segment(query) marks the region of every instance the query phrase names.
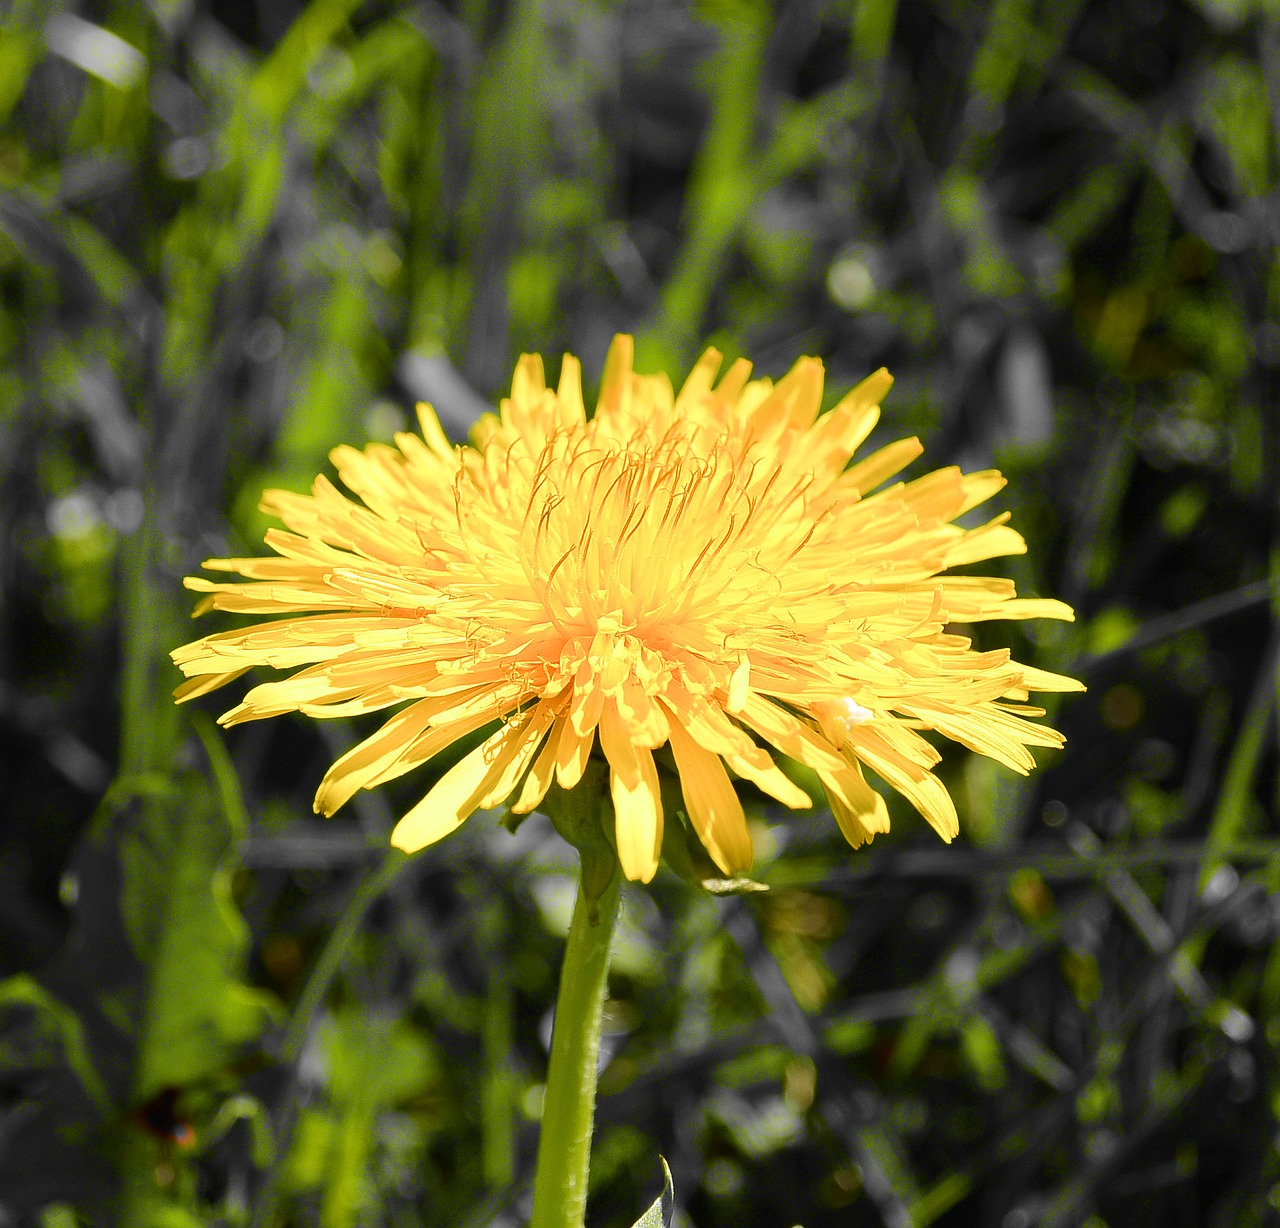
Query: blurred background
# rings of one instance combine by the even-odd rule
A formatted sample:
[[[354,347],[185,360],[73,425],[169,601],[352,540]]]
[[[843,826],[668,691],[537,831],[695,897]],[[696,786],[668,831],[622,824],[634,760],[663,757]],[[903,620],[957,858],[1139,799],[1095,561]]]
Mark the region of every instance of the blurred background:
[[[685,1228],[863,1225],[1260,1225],[1280,1222],[1280,835],[1277,831],[1277,560],[1280,10],[1268,0],[457,0],[6,0],[0,7],[0,1225],[516,1227],[526,1214],[552,1004],[574,859],[540,818],[510,835],[489,815],[407,865],[385,853],[389,825],[430,783],[422,771],[318,821],[309,802],[325,766],[370,727],[286,718],[220,733],[211,720],[235,695],[174,710],[168,651],[195,631],[180,580],[208,556],[261,552],[263,486],[306,489],[333,445],[389,439],[429,399],[459,441],[525,350],[577,353],[594,381],[614,331],[635,332],[640,368],[681,375],[706,340],[776,377],[803,353],[827,363],[830,400],[882,363],[898,377],[874,444],[918,432],[928,466],[999,464],[1030,553],[1005,564],[1022,591],[1074,603],[1075,625],[983,625],[981,642],[1089,682],[1052,713],[1069,744],[1028,781],[952,746],[944,762],[965,834],[946,848],[895,798],[893,832],[855,855],[826,815],[784,816],[749,798],[765,892],[727,899],[698,894],[668,873],[628,896],[611,986],[590,1224],[628,1226],[658,1190],[660,1151],[670,1162]]]

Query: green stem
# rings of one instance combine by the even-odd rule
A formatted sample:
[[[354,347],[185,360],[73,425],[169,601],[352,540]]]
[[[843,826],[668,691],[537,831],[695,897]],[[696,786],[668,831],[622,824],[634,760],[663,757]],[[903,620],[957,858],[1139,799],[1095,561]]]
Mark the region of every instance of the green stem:
[[[581,878],[570,927],[558,994],[535,1177],[533,1214],[530,1228],[583,1228],[594,1114],[602,1009],[606,991],[610,946],[619,910],[621,877],[616,871],[605,889],[593,903]]]

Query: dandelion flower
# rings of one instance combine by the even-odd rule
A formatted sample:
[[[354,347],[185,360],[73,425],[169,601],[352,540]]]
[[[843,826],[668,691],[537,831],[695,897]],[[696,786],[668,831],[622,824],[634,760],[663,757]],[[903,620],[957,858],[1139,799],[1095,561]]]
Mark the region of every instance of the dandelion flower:
[[[181,701],[211,691],[258,665],[297,673],[256,686],[220,720],[225,725],[296,711],[321,719],[400,709],[328,769],[315,797],[315,810],[330,815],[357,791],[395,779],[487,725],[493,731],[445,772],[394,829],[392,844],[412,852],[451,833],[474,811],[507,803],[516,814],[537,809],[553,782],[572,790],[597,745],[608,763],[618,855],[628,879],[650,881],[659,862],[664,820],[656,755],[678,775],[688,822],[727,876],[749,869],[753,850],[734,775],[793,809],[813,802],[777,765],[779,753],[813,769],[842,832],[855,848],[889,827],[886,805],[863,768],[909,800],[946,841],[959,831],[954,803],[933,771],[941,756],[923,734],[932,730],[1025,774],[1033,765],[1029,746],[1058,747],[1062,735],[1036,722],[1029,692],[1081,690],[1077,681],[1014,662],[1006,649],[978,651],[951,627],[993,619],[1072,618],[1071,608],[1055,600],[1018,599],[1008,579],[951,574],[948,569],[1026,550],[1005,513],[974,529],[953,522],[1005,485],[1000,474],[945,468],[908,482],[883,485],[922,451],[917,439],[901,440],[848,464],[875,424],[892,377],[878,370],[821,416],[822,364],[802,357],[782,380],[752,379],[745,359],[728,366],[709,349],[676,395],[665,376],[634,373],[631,338],[617,337],[609,353],[595,415],[586,416],[578,361],[566,355],[557,388],[548,388],[539,356],[520,359],[509,398],[476,425],[471,446],[451,447],[430,407],[419,407],[422,434],[397,434],[394,446],[338,447],[330,457],[353,500],[322,475],[307,495],[270,490],[261,506],[285,525],[265,536],[276,557],[208,560],[204,568],[244,578],[228,584],[188,577],[186,586],[207,594],[197,609],[281,617],[186,644],[172,655],[188,679],[176,694]]]

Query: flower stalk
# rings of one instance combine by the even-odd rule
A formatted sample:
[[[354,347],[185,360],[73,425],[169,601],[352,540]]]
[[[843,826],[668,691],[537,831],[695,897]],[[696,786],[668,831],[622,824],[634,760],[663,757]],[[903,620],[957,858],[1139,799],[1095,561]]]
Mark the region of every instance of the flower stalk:
[[[606,994],[610,947],[619,911],[621,876],[615,871],[601,891],[594,890],[590,878],[591,858],[584,853],[578,890],[567,940],[556,1007],[535,1176],[532,1228],[583,1228],[587,1196],[590,1149],[592,1140],[603,1005]]]

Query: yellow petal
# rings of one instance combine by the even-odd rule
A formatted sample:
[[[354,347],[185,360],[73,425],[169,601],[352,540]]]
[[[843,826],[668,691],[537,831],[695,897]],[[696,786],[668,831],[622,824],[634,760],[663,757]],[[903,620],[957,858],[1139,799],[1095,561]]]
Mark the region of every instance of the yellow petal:
[[[615,697],[619,712],[627,726],[634,741],[654,749],[664,744],[668,737],[668,721],[662,708],[648,693],[634,676],[628,676]]]
[[[389,840],[392,846],[411,853],[429,845],[451,833],[475,810],[473,800],[492,767],[492,756],[502,751],[512,739],[511,727],[504,727],[450,768],[428,792],[396,825]]]
[[[829,803],[842,833],[853,848],[858,848],[878,834],[890,830],[889,816],[884,798],[866,782],[859,767],[855,764],[836,777],[824,778],[824,785]]]
[[[1074,622],[1074,611],[1072,607],[1056,599],[1034,598],[1020,598],[1004,603],[992,617],[999,618],[1016,619],[1051,618]]]
[[[907,799],[935,829],[945,842],[949,842],[958,834],[959,826],[953,800],[939,779],[929,771],[912,764],[907,764],[885,752],[883,745],[874,749],[859,743],[856,749],[858,756],[890,785]]]
[[[625,876],[632,881],[650,882],[655,873],[660,859],[663,819],[657,774],[651,750],[634,744],[613,703],[605,704],[599,728],[601,745],[611,769],[611,790],[615,814],[617,851]]]
[[[1018,668],[1021,673],[1025,687],[1030,690],[1040,692],[1075,692],[1087,690],[1084,683],[1074,678],[1025,665],[1019,665]]]
[[[729,713],[733,713],[741,709],[746,699],[750,685],[750,660],[745,655],[735,668],[730,681],[726,705],[726,709]]]
[[[738,718],[784,753],[820,773],[839,773],[845,766],[845,762],[836,749],[826,739],[789,713],[754,692],[748,698]]]
[[[423,437],[431,451],[444,461],[453,460],[454,450],[442,428],[434,408],[423,401],[417,404],[416,411]]]
[[[812,805],[811,799],[782,773],[766,750],[754,744],[749,736],[735,725],[714,705],[699,697],[691,695],[679,686],[671,685],[664,698],[670,721],[679,724],[705,752],[722,757],[732,770],[790,808],[806,808]],[[745,706],[750,692],[744,692],[741,706]]]
[[[563,725],[557,745],[555,768],[557,782],[563,789],[573,789],[582,778],[595,738],[595,729],[591,728],[581,735],[574,729],[571,722],[566,720]]]
[[[562,360],[557,396],[566,426],[583,424],[586,420],[581,381],[581,364],[577,358],[565,353]]]
[[[528,772],[518,798],[511,808],[514,813],[520,814],[532,812],[544,798],[553,782],[560,739],[567,727],[567,722],[562,719],[555,723]]]
[[[761,749],[758,756],[725,755],[725,761],[738,775],[748,780],[765,793],[792,809],[805,809],[814,805],[808,794],[785,775],[765,750]]]
[[[213,691],[243,675],[251,666],[245,666],[236,670],[220,674],[203,674],[189,679],[177,687],[174,692],[176,702],[181,703]]]
[[[549,722],[540,704],[533,712],[500,729],[446,772],[431,790],[399,822],[391,834],[391,845],[407,852],[414,852],[452,833],[475,809],[493,804],[509,793],[535,753]]]
[[[359,790],[389,781],[420,765],[461,738],[494,720],[492,711],[473,712],[463,718],[447,721],[429,729],[450,697],[434,697],[415,703],[396,714],[376,732],[340,757],[327,771],[317,791],[313,805],[317,813],[330,816]]]
[[[316,812],[327,816],[331,815],[362,787],[399,759],[408,747],[428,727],[435,705],[429,701],[420,701],[396,714],[371,736],[349,750],[330,766],[315,795],[313,807]]]
[[[946,567],[960,566],[993,558],[1027,553],[1027,545],[1021,535],[1003,523],[1009,518],[1007,512],[988,524],[968,532],[945,552],[943,560]]]
[[[717,398],[731,405],[737,404],[749,379],[753,364],[747,358],[739,357],[734,361],[715,387],[715,394]],[[715,353],[717,368],[720,361],[719,353],[709,349],[708,355]]]
[[[535,353],[525,353],[519,358],[513,376],[511,399],[519,403],[537,402],[546,388],[544,367],[541,356]]]
[[[633,368],[634,344],[631,335],[619,334],[613,338],[607,354],[597,406],[597,416],[624,413],[628,407],[630,383]]]
[[[753,856],[752,843],[741,804],[720,758],[704,750],[676,720],[670,723],[670,741],[689,818],[702,843],[717,865],[729,878],[750,870]]]
[[[847,398],[820,419],[810,435],[809,444],[813,447],[815,467],[820,473],[829,478],[836,476],[862,441],[868,436],[878,422],[881,412],[876,404],[849,403]]]
[[[675,406],[678,411],[686,412],[710,392],[714,378],[723,361],[721,353],[713,347],[708,347],[691,370],[675,400]]]
[[[769,396],[752,411],[751,422],[754,439],[774,440],[786,429],[807,429],[814,423],[820,407],[823,381],[823,368],[821,362],[812,358],[800,358],[775,386]]]
[[[854,488],[863,493],[873,489],[898,472],[922,453],[923,447],[917,438],[912,437],[891,443],[852,467],[841,476],[841,485]]]
[[[970,510],[990,498],[1006,485],[1007,481],[998,470],[984,470],[965,475],[963,480],[965,496],[958,515]]]
[[[515,735],[516,743],[508,755],[500,756],[490,774],[481,785],[475,800],[475,808],[486,809],[497,805],[506,800],[529,767],[554,720],[549,704],[540,704],[534,707]]]
[[[809,433],[805,446],[813,460],[815,471],[820,481],[828,481],[838,475],[852,454],[868,437],[880,418],[879,404],[892,385],[893,379],[886,369],[881,368],[863,381],[842,398],[829,412],[821,417]]]

